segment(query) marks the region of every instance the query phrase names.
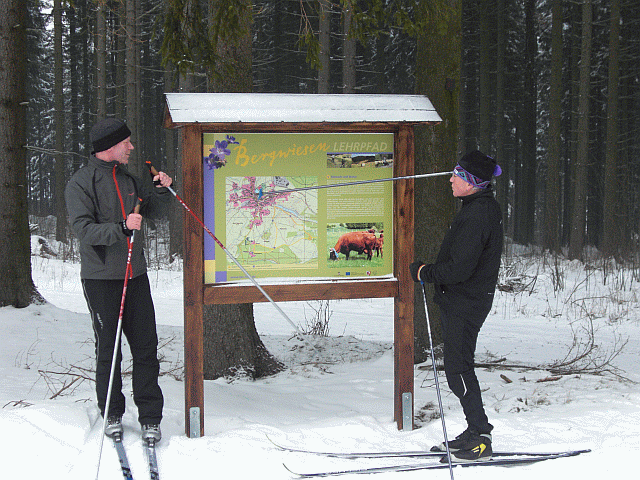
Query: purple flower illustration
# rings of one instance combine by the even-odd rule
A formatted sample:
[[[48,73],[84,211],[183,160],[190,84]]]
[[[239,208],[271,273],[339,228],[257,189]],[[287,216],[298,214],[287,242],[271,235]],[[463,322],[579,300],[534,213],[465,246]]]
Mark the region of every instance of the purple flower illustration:
[[[210,169],[217,169],[225,166],[227,162],[226,157],[232,153],[228,147],[229,144],[238,144],[239,142],[235,141],[235,137],[227,135],[225,140],[216,140],[214,148],[211,148],[209,156],[204,157],[204,163]]]

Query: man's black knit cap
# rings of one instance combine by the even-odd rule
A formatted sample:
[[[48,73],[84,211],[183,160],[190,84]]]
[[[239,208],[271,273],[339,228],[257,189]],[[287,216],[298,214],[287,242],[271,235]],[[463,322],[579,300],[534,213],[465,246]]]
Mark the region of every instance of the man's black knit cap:
[[[107,118],[97,122],[93,127],[90,133],[90,137],[93,147],[93,153],[101,152],[106,150],[126,139],[131,136],[131,132],[124,122],[115,118]]]

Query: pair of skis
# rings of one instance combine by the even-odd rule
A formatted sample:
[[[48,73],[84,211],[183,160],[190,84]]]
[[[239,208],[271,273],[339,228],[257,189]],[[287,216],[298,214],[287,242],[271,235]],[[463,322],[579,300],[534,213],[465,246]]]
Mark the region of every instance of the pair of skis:
[[[446,453],[438,451],[406,451],[384,452],[321,452],[282,446],[270,440],[280,450],[296,453],[317,455],[334,458],[351,459],[396,458],[435,458],[439,462],[422,462],[410,464],[401,464],[373,467],[327,471],[305,472],[297,472],[284,465],[287,470],[299,478],[315,478],[359,474],[368,474],[439,469],[445,469],[449,468],[448,462],[442,463],[440,461]],[[570,451],[542,453],[520,452],[494,452],[492,459],[463,463],[455,463],[453,467],[492,466],[506,466],[527,465],[548,460],[576,456],[591,450],[572,450]]]
[[[122,473],[125,480],[133,480],[133,477],[126,452],[122,440],[122,435],[115,435],[113,438],[114,445],[117,452]],[[145,448],[147,457],[150,476],[150,480],[158,480],[160,479],[158,467],[154,440],[144,440]]]

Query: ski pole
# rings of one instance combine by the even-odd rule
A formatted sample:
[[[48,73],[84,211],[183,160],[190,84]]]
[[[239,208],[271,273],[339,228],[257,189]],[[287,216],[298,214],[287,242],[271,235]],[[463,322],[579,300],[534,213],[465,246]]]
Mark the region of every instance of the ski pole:
[[[265,297],[288,322],[294,329],[305,343],[312,348],[315,348],[307,342],[299,328],[294,323],[276,303],[259,284],[256,280],[239,262],[228,250],[224,245],[210,230],[204,223],[189,207],[173,189],[169,185],[168,189],[181,204],[194,218],[212,238],[225,253],[239,268],[243,273],[259,290]],[[146,161],[148,167],[152,175],[156,176],[160,173],[153,166],[150,161]]]
[[[355,181],[351,182],[321,185],[280,190],[276,190],[265,192],[261,195],[271,195],[304,191],[311,190],[358,185],[402,180],[426,178],[439,176],[452,175],[453,171],[448,171],[444,172],[440,172],[396,177],[376,179]]]
[[[440,388],[439,383],[435,357],[430,323],[428,311],[425,282],[421,282],[422,286],[422,291],[424,302],[425,312],[431,357],[437,395],[440,415],[441,416],[444,439],[451,480],[454,480],[453,469],[450,449],[449,446],[445,420]]]
[[[118,321],[114,346],[107,393],[103,417],[102,433],[100,441],[98,462],[96,476],[96,480],[98,480],[106,428],[108,420],[115,370],[122,332],[123,317],[128,281],[132,273],[132,268],[131,261],[133,245],[135,237],[135,229],[128,244],[128,251],[125,275],[122,294]],[[134,213],[139,213],[140,206],[138,203],[134,209]]]

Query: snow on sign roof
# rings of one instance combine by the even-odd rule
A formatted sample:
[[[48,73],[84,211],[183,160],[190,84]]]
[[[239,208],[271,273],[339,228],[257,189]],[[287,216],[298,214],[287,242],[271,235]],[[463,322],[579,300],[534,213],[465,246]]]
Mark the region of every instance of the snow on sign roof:
[[[423,123],[440,122],[441,120],[427,96],[413,95],[318,94],[224,93],[166,93],[168,112],[173,125],[195,123],[307,123],[387,122],[396,123]]]

